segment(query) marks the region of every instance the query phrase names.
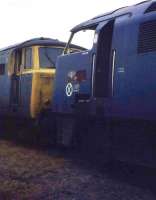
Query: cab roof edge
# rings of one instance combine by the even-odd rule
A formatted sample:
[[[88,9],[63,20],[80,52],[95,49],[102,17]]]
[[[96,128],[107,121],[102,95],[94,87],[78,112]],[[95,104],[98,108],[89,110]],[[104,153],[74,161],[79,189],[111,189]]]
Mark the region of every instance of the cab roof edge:
[[[97,24],[101,22],[101,21],[108,20],[112,18],[112,19],[123,15],[130,14],[131,16],[137,12],[135,11],[139,12],[138,11],[136,7],[140,5],[141,7],[140,12],[140,14],[145,13],[143,12],[147,9],[146,6],[141,6],[143,4],[147,4],[147,8],[152,2],[156,2],[156,0],[148,0],[141,2],[137,4],[133,5],[120,8],[117,9],[111,12],[109,12],[105,14],[97,16],[87,21],[85,21],[82,23],[81,23],[73,28],[72,27],[71,32],[76,32],[88,26],[88,27],[92,24]]]

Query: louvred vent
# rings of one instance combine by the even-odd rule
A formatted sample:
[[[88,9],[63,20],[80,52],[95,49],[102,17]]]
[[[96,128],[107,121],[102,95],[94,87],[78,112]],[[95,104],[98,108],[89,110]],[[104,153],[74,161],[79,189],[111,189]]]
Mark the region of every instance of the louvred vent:
[[[152,12],[156,11],[156,3],[152,3],[151,6],[149,6],[145,12],[146,13]]]
[[[140,26],[139,34],[138,49],[138,53],[144,53],[149,52],[156,51],[156,21],[154,20],[155,21],[150,21],[142,23]]]

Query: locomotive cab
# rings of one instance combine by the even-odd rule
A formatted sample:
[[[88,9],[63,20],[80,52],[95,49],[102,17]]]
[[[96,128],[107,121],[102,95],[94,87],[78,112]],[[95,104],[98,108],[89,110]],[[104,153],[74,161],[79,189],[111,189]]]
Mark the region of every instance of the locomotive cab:
[[[93,44],[90,50],[84,50],[78,53],[68,53],[68,45],[64,52],[64,55],[58,58],[54,99],[54,108],[58,115],[57,121],[58,123],[58,142],[67,146],[77,143],[79,147],[85,140],[85,149],[88,145],[98,155],[103,151],[103,159],[109,160],[113,159],[146,165],[156,166],[156,136],[156,128],[155,124],[156,116],[156,108],[155,104],[156,98],[156,67],[155,69],[156,58],[155,54],[156,48],[155,35],[156,37],[156,1],[152,0],[143,2],[129,7],[125,7],[93,18],[73,28],[69,43],[73,42],[74,36],[81,31],[90,30],[94,30],[94,35]],[[86,39],[81,40],[86,41]]]
[[[57,108],[56,112],[72,114],[73,113],[73,109],[79,101],[80,102],[86,102],[90,100],[92,94],[90,89],[91,87],[91,82],[87,81],[91,78],[92,74],[90,67],[92,64],[94,56],[94,50],[92,49],[93,45],[93,41],[95,32],[95,27],[91,27],[89,28],[83,29],[76,32],[72,32],[71,36],[62,56],[58,59],[57,68],[56,81],[55,86],[56,96],[54,93],[54,109]],[[81,46],[81,48],[79,52],[71,52],[69,46],[70,48],[71,43],[75,45],[77,45]]]
[[[46,45],[34,45],[26,47],[22,47],[14,50],[12,54],[13,58],[13,64],[12,62],[13,70],[11,77],[11,98],[10,107],[12,112],[20,115],[24,115],[29,118],[35,118],[39,115],[42,110],[49,108],[52,100],[53,84],[55,73],[55,68],[56,58],[63,52],[63,47]]]
[[[114,20],[107,20],[109,21],[94,24],[92,23],[89,25],[75,27],[72,31],[71,36],[62,56],[58,58],[57,68],[55,88],[54,99],[54,108],[56,112],[67,117],[62,118],[60,117],[58,121],[66,127],[61,130],[65,130],[68,123],[69,123],[71,127],[68,127],[68,132],[62,133],[62,141],[61,142],[68,146],[72,143],[73,132],[75,131],[75,123],[79,123],[78,128],[83,127],[87,125],[87,120],[91,117],[102,114],[104,110],[108,108],[108,104],[112,91],[113,78],[114,74],[113,69],[115,52],[112,48],[112,41],[114,24]],[[85,44],[90,46],[81,50],[80,52],[72,53],[68,51],[70,43],[75,44],[74,41],[77,41],[82,46],[81,41],[85,42]],[[74,40],[79,34],[83,35],[80,40]],[[62,125],[57,125],[60,127]],[[61,135],[61,133],[57,134]]]
[[[0,80],[1,84],[0,89],[1,90],[0,95],[0,114],[7,116],[13,116],[18,118],[35,119],[38,117],[43,110],[49,109],[52,102],[53,85],[55,74],[55,66],[57,57],[62,54],[65,43],[55,40],[47,38],[37,38],[1,50],[0,53],[1,69],[4,68],[0,76]]]
[[[90,67],[93,63],[93,59],[95,59],[94,51],[93,46],[93,42],[95,31],[96,26],[92,26],[72,32],[71,36],[62,56],[60,56],[57,62],[56,73],[55,85],[53,101],[53,110],[57,115],[57,143],[62,144],[66,146],[70,146],[72,142],[72,137],[73,133],[72,133],[75,126],[76,119],[78,112],[81,113],[82,109],[86,109],[86,104],[89,104],[92,94],[91,88],[93,84],[89,81],[92,76],[92,71]],[[82,46],[78,52],[70,52],[70,46],[72,44]],[[86,113],[84,110],[84,116]]]

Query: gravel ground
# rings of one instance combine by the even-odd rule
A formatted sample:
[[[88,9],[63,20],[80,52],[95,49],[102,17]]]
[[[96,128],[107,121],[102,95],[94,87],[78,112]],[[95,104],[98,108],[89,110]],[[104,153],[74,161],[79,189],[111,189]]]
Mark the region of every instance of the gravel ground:
[[[55,150],[44,150],[25,147],[20,146],[8,141],[0,140],[0,200],[156,200],[156,193],[155,189],[156,185],[156,174],[155,170],[131,166],[126,166],[125,164],[117,163],[111,168],[98,163],[98,168],[95,162],[87,161],[79,156],[69,155],[69,153],[65,153]]]

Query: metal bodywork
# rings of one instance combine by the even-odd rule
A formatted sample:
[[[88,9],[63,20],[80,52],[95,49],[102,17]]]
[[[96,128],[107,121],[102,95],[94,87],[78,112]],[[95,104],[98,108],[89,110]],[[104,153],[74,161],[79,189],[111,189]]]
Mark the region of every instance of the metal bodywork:
[[[55,73],[55,66],[52,66],[52,68],[41,68],[39,61],[39,48],[42,47],[57,48],[63,50],[65,43],[55,40],[47,38],[37,38],[39,39],[34,39],[20,44],[5,48],[0,51],[0,55],[8,51],[7,63],[5,65],[5,73],[0,75],[0,116],[13,116],[22,117],[30,119],[35,119],[39,115],[42,110],[49,108],[52,101],[53,85]],[[25,68],[25,54],[26,48],[32,48],[32,66],[29,68]]]
[[[54,98],[54,110],[61,116],[65,116],[72,119],[79,119],[78,125],[77,129],[85,125],[89,131],[86,144],[89,145],[92,136],[92,149],[95,145],[96,141],[103,146],[107,146],[115,159],[131,161],[147,164],[156,164],[155,158],[156,154],[155,126],[156,114],[156,108],[155,104],[156,100],[156,70],[155,66],[156,60],[155,51],[139,52],[139,34],[141,24],[148,22],[152,22],[156,20],[156,13],[154,9],[148,12],[149,8],[156,1],[148,1],[129,7],[119,9],[110,13],[96,17],[73,28],[71,37],[77,32],[95,27],[95,33],[99,39],[93,45],[92,49],[72,54],[66,54],[58,58]],[[109,54],[109,71],[105,77],[105,69],[107,65],[103,66],[103,77],[107,78],[107,82],[101,79],[101,85],[95,81],[97,74],[98,65],[100,65],[99,54],[100,43],[102,42],[100,34],[105,31],[109,23],[113,23],[111,47]],[[85,71],[86,77],[83,81],[79,82],[68,78],[71,73],[75,74],[80,71]],[[69,82],[73,86],[71,95],[67,95],[66,91],[66,87],[70,86]],[[76,84],[79,84],[78,90],[73,91]],[[147,29],[147,34],[151,32],[155,28]],[[67,134],[67,131],[62,131],[63,138]],[[95,91],[100,88],[100,95]],[[73,138],[76,131],[73,128]],[[86,135],[86,128],[83,134]],[[151,45],[156,44],[151,42]],[[140,48],[147,48],[141,46]],[[91,133],[93,129],[95,132]]]
[[[149,96],[155,94],[154,89],[155,75],[154,71],[155,61],[155,52],[151,52],[150,54],[137,54],[139,31],[140,24],[147,21],[155,20],[156,18],[155,12],[145,14],[145,12],[154,1],[148,1],[141,4],[117,10],[107,15],[96,17],[73,28],[72,33],[91,27],[96,25],[95,33],[98,35],[103,27],[107,25],[110,21],[114,20],[114,25],[113,29],[111,53],[110,55],[111,63],[111,67],[109,87],[109,96],[108,94],[110,111],[107,113],[108,115],[130,117],[141,117],[149,119],[151,118],[156,119],[156,111],[153,106],[155,100]],[[60,57],[57,63],[56,88],[55,99],[56,107],[55,107],[58,112],[69,113],[73,113],[72,105],[79,94],[88,95],[88,102],[93,103],[96,97],[93,92],[95,86],[94,81],[94,76],[96,65],[98,42],[93,45],[92,49],[80,52],[81,53],[66,54]],[[66,95],[65,90],[66,86],[69,82],[68,75],[71,72],[84,71],[86,71],[86,79],[79,84],[79,91],[73,92],[70,98]],[[73,87],[77,82],[72,80]],[[140,100],[144,99],[144,101]]]

